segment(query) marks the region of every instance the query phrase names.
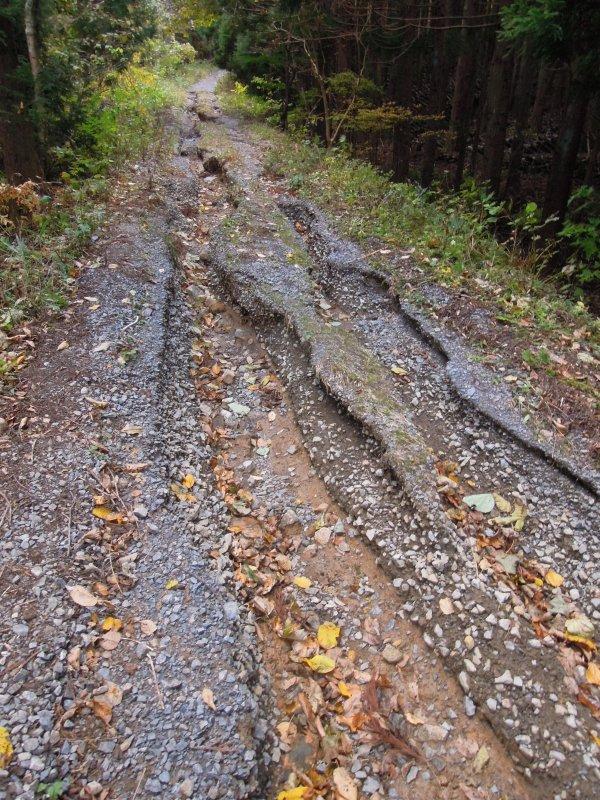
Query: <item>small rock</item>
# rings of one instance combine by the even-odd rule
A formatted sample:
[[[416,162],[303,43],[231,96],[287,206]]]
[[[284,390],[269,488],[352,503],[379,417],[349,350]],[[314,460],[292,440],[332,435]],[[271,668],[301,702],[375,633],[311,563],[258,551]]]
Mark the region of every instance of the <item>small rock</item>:
[[[396,647],[389,643],[386,644],[382,653],[382,657],[387,663],[394,664],[398,663],[402,658],[402,652]]]

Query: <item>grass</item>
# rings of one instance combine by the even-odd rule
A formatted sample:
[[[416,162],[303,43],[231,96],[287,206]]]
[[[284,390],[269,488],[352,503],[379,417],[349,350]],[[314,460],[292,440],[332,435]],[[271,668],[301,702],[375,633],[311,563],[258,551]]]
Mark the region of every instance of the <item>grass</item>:
[[[68,166],[61,175],[62,181],[51,196],[40,197],[36,187],[27,188],[16,201],[11,197],[10,215],[2,206],[2,190],[11,188],[0,182],[0,333],[8,334],[19,324],[45,311],[56,311],[67,306],[70,288],[77,276],[77,259],[89,243],[91,235],[104,218],[104,206],[115,178],[134,160],[159,158],[167,150],[170,138],[167,113],[170,108],[182,106],[185,99],[185,87],[206,73],[208,65],[201,63],[181,63],[170,49],[167,54],[149,61],[140,54],[109,88],[98,92],[91,101],[81,130],[77,132],[86,142],[86,146],[57,154]],[[9,373],[12,361],[0,353],[0,372]]]
[[[501,242],[495,234],[497,209],[482,189],[471,182],[458,195],[424,188],[412,183],[397,183],[369,163],[353,157],[344,146],[328,150],[299,132],[284,134],[270,125],[274,117],[270,102],[254,96],[238,85],[225,80],[219,88],[222,104],[228,111],[253,121],[252,127],[257,136],[272,142],[266,167],[285,181],[289,189],[317,203],[333,217],[344,234],[376,252],[371,258],[381,269],[389,271],[399,286],[408,280],[415,294],[421,281],[432,281],[450,288],[465,290],[492,307],[499,321],[512,326],[519,333],[545,339],[571,335],[575,330],[584,331],[584,338],[600,348],[600,326],[583,302],[569,294],[569,288],[542,274],[547,255],[544,251],[524,251],[516,245],[518,231],[515,227],[507,241]],[[391,259],[376,250],[409,250],[418,270],[398,273]]]

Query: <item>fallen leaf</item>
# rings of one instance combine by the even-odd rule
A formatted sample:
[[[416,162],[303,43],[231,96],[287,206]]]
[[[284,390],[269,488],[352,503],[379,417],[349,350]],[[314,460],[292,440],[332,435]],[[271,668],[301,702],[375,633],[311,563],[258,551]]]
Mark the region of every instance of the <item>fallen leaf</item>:
[[[104,702],[102,696],[99,698],[94,698],[91,702],[92,712],[108,726],[110,724],[112,717],[112,708],[109,703]]]
[[[168,590],[173,590],[178,588],[179,587],[179,583],[178,579],[174,578],[173,578],[166,580],[165,588]]]
[[[111,651],[115,649],[118,645],[122,637],[121,633],[117,630],[111,629],[101,636],[100,641],[100,645],[104,650]]]
[[[501,553],[496,556],[497,562],[501,565],[506,573],[512,575],[516,574],[517,568],[519,561],[519,557],[513,554]]]
[[[417,715],[415,715],[408,711],[404,712],[405,717],[408,722],[413,725],[420,725],[425,724],[425,720]]]
[[[336,792],[336,800],[357,800],[358,794],[356,781],[346,769],[342,767],[336,767],[333,772],[333,781]]]
[[[119,512],[112,510],[104,505],[98,505],[93,507],[92,512],[93,516],[94,516],[105,521],[117,524],[121,524],[127,520],[126,516]]]
[[[103,352],[107,351],[109,348],[111,343],[109,341],[105,341],[95,346],[92,350],[92,352],[96,353]]]
[[[66,349],[69,347],[69,343],[65,340],[64,340],[60,342],[60,343],[57,347],[57,351],[61,351]]]
[[[122,702],[123,694],[123,690],[116,684],[107,680],[106,685],[107,688],[105,693],[101,695],[102,700],[113,707],[118,706]]]
[[[114,630],[119,631],[123,627],[123,623],[120,619],[110,616],[105,618],[102,624],[102,628],[105,632],[110,630]]]
[[[487,514],[493,510],[495,504],[494,495],[487,493],[479,494],[465,496],[462,501],[469,507],[480,512],[480,513]]]
[[[183,479],[182,482],[183,486],[187,488],[187,489],[191,489],[194,485],[196,481],[195,477],[191,474],[186,474]]]
[[[142,433],[143,429],[140,425],[128,424],[123,427],[122,432],[128,435],[138,435]]]
[[[329,649],[336,647],[340,633],[340,628],[332,622],[325,622],[319,626],[317,634],[317,639],[320,646],[325,649]]]
[[[338,690],[340,694],[344,697],[348,698],[352,696],[352,693],[349,687],[345,682],[341,681],[338,684]]]
[[[331,672],[335,669],[335,661],[327,656],[318,654],[309,659],[304,659],[304,663],[308,665],[312,670],[320,674],[325,674]]]
[[[154,633],[157,629],[157,625],[153,620],[145,619],[140,621],[140,629],[143,635],[150,635]]]
[[[495,504],[499,511],[505,514],[509,514],[511,511],[511,503],[497,493],[493,493]]]
[[[560,574],[556,572],[552,569],[549,569],[545,575],[545,579],[547,583],[551,586],[555,588],[561,587],[565,579]]]
[[[302,785],[293,789],[287,790],[282,791],[278,793],[277,800],[303,800],[307,795],[310,790],[308,787]]]
[[[203,702],[210,708],[213,710],[216,710],[214,699],[214,693],[210,688],[206,687],[202,689],[201,695]]]
[[[229,408],[231,412],[238,416],[244,416],[248,414],[251,410],[249,407],[234,401],[229,403]]]
[[[482,745],[479,749],[473,761],[473,768],[474,772],[479,773],[481,772],[490,760],[490,754],[486,746]]]
[[[588,665],[586,672],[586,681],[590,684],[600,686],[600,667],[597,663],[593,662]]]
[[[395,374],[399,376],[404,376],[408,374],[407,370],[397,365],[393,365],[390,370]]]
[[[573,636],[588,638],[592,638],[594,635],[594,625],[590,619],[582,615],[570,619],[565,622],[565,631]]]
[[[0,768],[5,770],[11,760],[14,750],[8,730],[4,727],[0,727]]]
[[[100,600],[97,597],[82,586],[78,585],[73,586],[68,588],[71,599],[77,604],[83,607],[90,608],[96,606]]]
[[[293,578],[293,583],[300,588],[305,589],[309,589],[312,585],[312,581],[304,576],[297,576]]]

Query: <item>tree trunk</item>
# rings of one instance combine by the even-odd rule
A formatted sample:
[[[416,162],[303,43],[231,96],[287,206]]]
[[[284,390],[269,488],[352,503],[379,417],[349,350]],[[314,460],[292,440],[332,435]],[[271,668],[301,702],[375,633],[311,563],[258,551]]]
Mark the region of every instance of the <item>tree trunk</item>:
[[[511,80],[513,69],[513,60],[512,55],[504,41],[497,40],[491,65],[487,89],[489,108],[485,139],[483,175],[484,179],[489,181],[493,193],[499,193],[510,106]]]
[[[446,102],[448,86],[448,56],[446,44],[446,33],[447,21],[452,13],[452,0],[444,0],[443,11],[446,19],[439,22],[437,28],[434,32],[434,40],[432,70],[432,102],[429,107],[432,114],[444,114],[446,110]],[[425,187],[429,187],[434,177],[436,156],[438,148],[438,135],[432,131],[424,144],[421,174],[421,184]]]
[[[565,111],[563,121],[556,146],[554,158],[547,186],[543,210],[544,217],[556,216],[557,220],[548,224],[547,229],[548,236],[554,233],[564,219],[571,190],[574,172],[583,132],[590,95],[589,85],[584,85],[579,82],[574,82],[570,91],[570,98]]]
[[[33,82],[34,100],[39,125],[43,124],[43,117],[42,96],[40,76],[40,60],[39,56],[37,15],[39,10],[39,4],[37,0],[25,0],[24,5],[24,26],[28,55]]]
[[[459,190],[462,183],[473,104],[475,73],[475,43],[476,39],[475,30],[469,26],[468,21],[477,11],[477,0],[465,0],[463,10],[463,25],[461,33],[461,49],[455,73],[455,82],[451,116],[451,128],[454,136],[456,157],[456,163],[454,179],[454,189]]]
[[[0,52],[0,148],[2,152],[3,168],[6,178],[10,183],[17,184],[26,180],[39,180],[43,178],[43,168],[38,146],[36,131],[30,116],[30,87],[21,77],[19,68],[27,52],[23,34],[19,26],[8,16],[0,16],[0,40],[4,40]]]
[[[527,124],[531,100],[536,74],[534,62],[532,58],[530,48],[526,47],[521,59],[514,101],[514,136],[512,144],[504,194],[513,198],[517,196],[520,190],[520,179],[522,159],[527,128]]]
[[[591,186],[597,190],[600,190],[600,95],[596,95],[591,105],[588,126],[588,159],[586,167],[586,172],[584,181],[586,185]]]

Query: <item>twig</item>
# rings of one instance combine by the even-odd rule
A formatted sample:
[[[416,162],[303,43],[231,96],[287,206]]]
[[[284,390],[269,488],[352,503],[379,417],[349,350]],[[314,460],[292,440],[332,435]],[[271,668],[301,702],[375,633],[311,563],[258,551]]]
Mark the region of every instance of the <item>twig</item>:
[[[124,331],[138,323],[140,319],[139,315],[137,315],[134,320],[126,325],[122,328],[121,329],[120,333],[121,335]]]
[[[134,793],[131,800],[135,800],[139,791],[142,782],[147,770],[147,767],[145,766],[140,774],[140,776],[136,785]]]
[[[153,661],[149,652],[147,656],[151,669],[155,685],[155,688],[160,707],[164,710],[164,702],[162,694],[157,678]]]
[[[8,514],[8,525],[12,524],[12,504],[7,496],[4,492],[0,491],[0,495],[4,500],[6,504],[6,507],[0,519],[0,525],[3,524],[6,517]]]
[[[72,542],[71,540],[72,516],[74,507],[76,501],[73,501],[69,509],[67,524],[67,535],[68,539],[67,544],[67,556],[69,556],[71,551],[71,546]]]

